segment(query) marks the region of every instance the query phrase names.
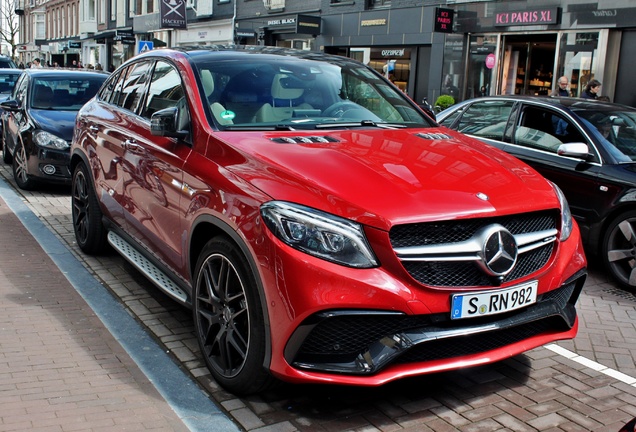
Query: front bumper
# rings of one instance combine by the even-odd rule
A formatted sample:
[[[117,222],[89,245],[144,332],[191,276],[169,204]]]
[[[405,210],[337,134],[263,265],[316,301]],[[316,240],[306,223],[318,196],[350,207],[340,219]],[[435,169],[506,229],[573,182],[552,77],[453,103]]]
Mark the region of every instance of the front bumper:
[[[394,312],[362,311],[357,310],[321,312],[310,317],[299,327],[290,340],[285,351],[286,361],[295,368],[309,371],[355,375],[373,375],[394,364],[408,364],[439,361],[482,354],[524,341],[533,347],[542,344],[532,342],[533,338],[543,335],[570,331],[576,325],[576,311],[574,306],[580,294],[586,278],[586,270],[581,270],[558,289],[540,295],[535,304],[524,309],[497,316],[453,321],[445,314],[411,316]]]

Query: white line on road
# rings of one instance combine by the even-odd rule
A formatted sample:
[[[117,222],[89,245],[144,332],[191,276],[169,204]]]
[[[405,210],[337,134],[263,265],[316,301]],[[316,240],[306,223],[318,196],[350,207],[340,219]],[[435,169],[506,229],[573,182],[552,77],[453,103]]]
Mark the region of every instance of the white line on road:
[[[570,351],[555,344],[550,344],[545,346],[548,350],[554,351],[553,352],[576,362],[582,365],[604,374],[632,386],[636,387],[636,378],[630,376],[614,369],[608,367]]]

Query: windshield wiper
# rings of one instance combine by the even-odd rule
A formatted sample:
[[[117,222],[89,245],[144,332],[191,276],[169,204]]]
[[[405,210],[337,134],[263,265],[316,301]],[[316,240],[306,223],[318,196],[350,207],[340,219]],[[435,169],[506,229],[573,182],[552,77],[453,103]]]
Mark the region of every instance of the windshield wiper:
[[[354,122],[324,123],[315,125],[315,129],[325,129],[337,127],[376,127],[386,129],[391,129],[404,128],[407,126],[402,124],[378,123],[371,120],[363,120],[359,122]]]
[[[289,125],[277,124],[279,125],[266,125],[268,126],[262,125],[224,125],[223,130],[235,130],[258,131],[291,131],[298,130],[293,127]]]

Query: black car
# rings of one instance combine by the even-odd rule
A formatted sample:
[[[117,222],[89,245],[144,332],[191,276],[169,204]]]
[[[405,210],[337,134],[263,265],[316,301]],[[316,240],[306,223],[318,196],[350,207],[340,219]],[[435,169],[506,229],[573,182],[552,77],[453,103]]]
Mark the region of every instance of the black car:
[[[568,200],[573,215],[578,222],[588,254],[599,256],[609,272],[621,285],[630,289],[636,289],[636,108],[593,100],[523,96],[493,96],[473,99],[457,104],[438,114],[436,119],[443,125],[472,136],[501,149],[523,160],[560,187]]]
[[[17,69],[18,67],[14,61],[10,58],[9,57],[0,55],[0,68],[10,68]]]
[[[3,157],[4,163],[13,163],[13,172],[17,185],[23,189],[32,189],[38,181],[61,183],[70,183],[71,176],[69,170],[70,146],[77,113],[84,104],[95,95],[109,74],[82,70],[38,69],[26,69],[16,84],[10,99],[0,103],[0,107],[6,111],[2,117]]]

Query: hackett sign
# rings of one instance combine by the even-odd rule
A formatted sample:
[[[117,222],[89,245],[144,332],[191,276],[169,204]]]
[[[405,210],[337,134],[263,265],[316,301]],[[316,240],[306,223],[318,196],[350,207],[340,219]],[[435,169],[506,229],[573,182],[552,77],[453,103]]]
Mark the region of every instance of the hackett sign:
[[[495,14],[495,26],[513,26],[530,25],[553,24],[558,24],[560,16],[558,7],[553,8],[539,9],[534,9],[518,11],[509,11],[499,12]]]

